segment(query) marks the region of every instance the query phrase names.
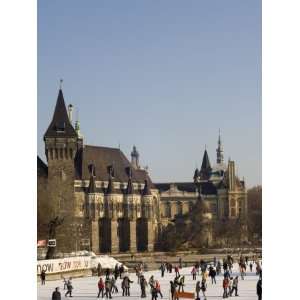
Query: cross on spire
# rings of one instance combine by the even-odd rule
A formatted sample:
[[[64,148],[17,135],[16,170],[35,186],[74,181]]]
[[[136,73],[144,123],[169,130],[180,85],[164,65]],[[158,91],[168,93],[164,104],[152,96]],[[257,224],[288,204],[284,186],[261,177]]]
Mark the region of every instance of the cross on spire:
[[[60,89],[62,89],[62,87],[63,79],[60,79]]]

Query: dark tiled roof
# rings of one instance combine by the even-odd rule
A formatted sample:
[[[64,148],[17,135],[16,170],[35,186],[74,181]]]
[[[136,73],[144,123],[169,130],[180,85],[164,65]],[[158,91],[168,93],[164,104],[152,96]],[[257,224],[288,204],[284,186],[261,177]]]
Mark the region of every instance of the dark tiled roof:
[[[44,136],[44,138],[49,137],[77,137],[76,131],[75,130],[70,122],[67,112],[63,95],[62,91],[60,88],[59,92],[54,112],[52,120]]]
[[[48,173],[48,169],[47,165],[43,162],[39,156],[37,156],[37,175],[39,176],[43,176],[47,177]]]
[[[108,166],[113,165],[114,171],[114,181],[119,182],[128,182],[128,175],[126,172],[126,168],[131,167],[131,164],[121,150],[117,148],[112,148],[106,147],[85,145],[81,151],[79,151],[75,160],[76,164],[76,175],[78,179],[89,180],[90,175],[88,167],[92,163],[95,167],[96,180],[103,181],[108,181],[109,175],[107,169]],[[132,182],[145,183],[143,182],[147,179],[151,186],[153,186],[151,180],[145,170],[137,169],[132,168]]]
[[[160,192],[164,192],[170,189],[170,187],[173,183],[177,188],[178,190],[182,191],[191,192],[195,192],[196,190],[195,184],[192,182],[176,182],[172,183],[156,183],[155,186]],[[201,185],[201,193],[205,195],[208,195],[217,194],[217,190],[213,183],[211,182],[202,182]]]

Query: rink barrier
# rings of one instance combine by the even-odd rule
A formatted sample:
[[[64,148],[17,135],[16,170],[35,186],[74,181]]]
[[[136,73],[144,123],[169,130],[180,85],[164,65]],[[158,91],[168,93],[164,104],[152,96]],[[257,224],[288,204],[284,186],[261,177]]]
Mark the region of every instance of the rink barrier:
[[[41,260],[37,261],[37,275],[40,275],[42,270],[43,270],[48,274],[53,274],[69,272],[76,271],[87,270],[91,269],[91,258],[89,257],[71,257],[69,258],[55,259],[45,260]]]

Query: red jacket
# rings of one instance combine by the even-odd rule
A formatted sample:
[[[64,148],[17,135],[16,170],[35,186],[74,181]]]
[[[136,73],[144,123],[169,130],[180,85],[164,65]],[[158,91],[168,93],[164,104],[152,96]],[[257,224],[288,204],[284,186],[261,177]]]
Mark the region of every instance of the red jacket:
[[[99,289],[104,288],[104,283],[102,279],[103,278],[101,278],[98,283],[98,287]]]

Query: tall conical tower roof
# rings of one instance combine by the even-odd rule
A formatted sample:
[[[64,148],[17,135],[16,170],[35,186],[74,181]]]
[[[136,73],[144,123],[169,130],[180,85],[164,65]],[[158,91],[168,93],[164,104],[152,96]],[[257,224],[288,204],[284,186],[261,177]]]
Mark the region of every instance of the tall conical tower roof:
[[[70,121],[68,115],[64,99],[62,89],[59,89],[59,91],[53,116],[52,120],[44,136],[44,138],[49,137],[77,137],[77,134]]]
[[[89,183],[88,192],[89,193],[96,193],[95,176],[94,178],[93,174],[91,174]]]
[[[142,195],[145,196],[151,195],[151,192],[148,182],[147,178],[144,182],[145,183],[144,188],[142,192]]]
[[[208,155],[206,148],[203,157],[202,163],[200,171],[200,175],[201,179],[209,179],[210,174],[212,169],[210,163]]]

